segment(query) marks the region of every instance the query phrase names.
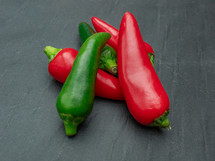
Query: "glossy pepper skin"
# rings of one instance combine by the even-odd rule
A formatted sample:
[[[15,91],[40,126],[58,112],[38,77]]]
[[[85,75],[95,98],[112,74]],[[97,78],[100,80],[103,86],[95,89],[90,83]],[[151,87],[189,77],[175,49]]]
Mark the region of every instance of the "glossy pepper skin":
[[[108,42],[109,45],[111,46],[117,51],[118,46],[119,32],[117,29],[104,21],[96,17],[92,17],[91,20],[94,27],[97,32],[106,32],[111,34],[111,37],[109,41]],[[150,57],[154,53],[153,49],[148,43],[144,42],[146,48],[147,54],[148,52]]]
[[[99,68],[108,72],[114,75],[117,75],[117,55],[115,50],[111,47],[107,45],[103,48],[103,49],[101,53],[100,61],[99,66]],[[85,22],[81,22],[79,25],[79,34],[81,39],[82,45],[86,40],[86,39],[96,33],[91,27],[90,25]]]
[[[48,45],[44,50],[45,53],[49,59],[49,61],[48,70],[51,76],[56,80],[62,83],[64,83],[70,72],[72,68],[73,64],[74,61],[78,53],[78,51],[72,48],[57,49]],[[98,69],[95,87],[95,95],[101,97],[109,99],[118,100],[124,100],[124,97],[121,90],[118,79],[115,77],[107,73],[100,69]],[[152,55],[150,59],[153,66],[154,58]]]
[[[45,54],[47,55],[50,60],[49,62],[48,70],[51,76],[58,81],[62,83],[64,83],[70,72],[72,68],[73,64],[74,61],[78,53],[78,51],[74,49],[71,48],[57,49],[53,47],[49,46],[47,46],[44,50]],[[105,72],[100,69],[98,69],[95,87],[95,95],[100,97],[117,100],[124,100],[119,84],[119,82],[117,78]]]
[[[97,32],[106,32],[111,34],[111,38],[110,39],[107,43],[111,46],[117,51],[118,45],[118,43],[119,31],[115,28],[102,20],[96,17],[92,17],[91,20],[94,27]]]
[[[77,128],[80,123],[82,123],[91,112],[93,107],[94,100],[95,94],[95,84],[96,78],[99,62],[101,52],[107,41],[111,36],[110,34],[106,33],[97,33],[87,39],[80,49],[76,58],[73,65],[73,68],[70,73],[66,80],[58,97],[56,105],[59,114],[64,123],[65,127],[66,133],[69,136],[75,135],[77,132]]]
[[[163,87],[153,67],[147,54],[146,48],[143,40],[136,20],[134,16],[130,13],[126,12],[123,17],[120,26],[119,40],[118,53],[118,67],[119,81],[129,110],[135,120],[144,125],[152,126],[165,127],[169,127],[169,122],[167,118],[169,107],[169,101],[168,96]]]

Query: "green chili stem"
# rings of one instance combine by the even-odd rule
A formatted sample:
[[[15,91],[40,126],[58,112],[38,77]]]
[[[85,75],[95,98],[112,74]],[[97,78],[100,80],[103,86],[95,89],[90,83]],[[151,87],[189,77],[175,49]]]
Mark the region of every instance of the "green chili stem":
[[[65,131],[66,131],[66,135],[71,136],[75,135],[77,132],[77,125],[75,124],[69,123],[64,121]]]
[[[58,53],[58,52],[62,50],[63,49],[58,49],[51,46],[46,46],[44,50],[45,53],[49,59],[49,61],[50,63],[53,59]]]

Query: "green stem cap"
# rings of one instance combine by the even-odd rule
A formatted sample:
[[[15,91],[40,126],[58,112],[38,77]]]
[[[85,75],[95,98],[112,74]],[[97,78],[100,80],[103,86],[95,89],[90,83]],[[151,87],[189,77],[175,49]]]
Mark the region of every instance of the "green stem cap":
[[[67,137],[68,136],[72,136],[76,134],[77,132],[77,127],[78,125],[70,123],[64,121],[64,124]]]
[[[118,66],[112,66],[111,69],[111,74],[112,72],[115,76],[118,72]]]
[[[154,54],[152,53],[148,53],[148,55],[152,64],[153,68],[154,66]]]
[[[107,59],[105,63],[105,66],[108,71],[113,74],[116,75],[118,71],[118,65],[117,65],[115,60],[109,59]]]
[[[49,59],[49,64],[51,62],[58,53],[58,52],[62,50],[62,48],[60,49],[55,48],[51,46],[46,46],[44,50],[44,52],[47,56]]]
[[[154,119],[154,121],[150,124],[147,126],[155,127],[159,127],[164,128],[171,129],[168,118],[167,117],[167,116],[169,112],[170,111],[165,111],[163,115],[162,115],[158,118]]]

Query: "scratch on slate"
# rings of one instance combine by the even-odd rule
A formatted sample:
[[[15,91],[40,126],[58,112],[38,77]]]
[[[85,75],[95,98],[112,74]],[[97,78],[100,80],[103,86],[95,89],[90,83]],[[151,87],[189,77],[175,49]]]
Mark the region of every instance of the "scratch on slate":
[[[6,68],[4,72],[1,72],[0,81],[1,81],[5,74],[9,72],[7,70]]]
[[[56,158],[51,161],[56,161],[60,159],[61,158],[62,160],[62,157],[61,156],[65,149],[64,150],[65,142],[66,137],[64,137],[63,142],[61,146],[61,150],[58,151],[57,154]]]
[[[184,128],[186,127],[185,122],[185,120],[183,119],[181,119],[181,148],[183,151],[182,152],[184,153],[185,146],[184,135],[184,130],[185,132]],[[182,108],[181,114],[182,116],[180,117],[185,118],[184,114],[185,112],[184,113],[184,108],[185,106],[183,102],[182,106],[181,110]]]
[[[115,13],[115,9],[119,2],[119,0],[115,0],[113,4],[112,2],[113,6],[108,8],[111,10],[109,11],[111,14]]]
[[[123,149],[123,153],[120,161],[126,161],[128,156],[129,156],[129,146],[124,146]],[[124,151],[124,149],[125,149],[125,150]]]
[[[200,123],[203,130],[200,131],[202,131],[203,143],[204,149],[203,147],[204,151],[202,154],[204,154],[205,158],[205,160],[208,160],[208,149],[207,145],[209,144],[207,144],[206,135],[207,137],[206,132],[208,130],[206,130],[204,122],[206,122],[204,120],[204,116],[202,115],[202,111],[201,114],[201,118],[200,116],[201,120]]]
[[[9,22],[16,18],[17,17],[18,17],[21,12],[26,6],[29,2],[30,1],[25,1],[15,12],[12,17],[8,18],[7,21]]]
[[[146,161],[150,161],[150,156],[151,156],[151,146],[150,147],[151,139],[148,141],[146,152],[147,155],[146,155]],[[151,138],[151,137],[150,137]]]
[[[58,38],[60,38],[62,33],[63,31],[64,33],[65,28],[68,26],[69,22],[70,21],[66,21],[62,28],[61,29],[58,34]]]
[[[172,103],[173,106],[175,102],[175,97],[176,87],[176,83],[178,78],[177,77],[177,70],[178,56],[178,51],[174,52],[176,53],[174,60],[174,64],[175,64],[173,68],[173,78],[171,86],[171,93],[172,99],[171,97]],[[172,111],[173,113],[173,110]]]
[[[119,2],[119,0],[115,0],[115,4],[118,4]]]
[[[49,90],[48,90],[51,85],[52,87],[52,85],[50,82],[48,86],[45,87],[47,88],[42,88],[44,89],[40,92],[40,96],[41,96],[39,100],[38,101],[38,105],[40,105],[41,100],[44,98],[44,94],[45,96],[48,91],[49,93]],[[33,114],[36,113],[40,108],[41,110],[41,106],[36,106],[37,107],[33,108]]]
[[[160,22],[161,24],[161,15],[160,6],[158,9],[158,14],[157,18],[158,26],[157,24],[159,31],[160,31],[161,26]],[[160,33],[160,32],[159,32],[159,33]]]
[[[10,127],[11,122],[13,121],[13,117],[14,117],[13,111],[16,109],[17,105],[13,105],[11,109],[10,107],[10,112],[9,110],[8,115],[6,123],[4,127],[4,129],[8,129],[6,128]]]
[[[121,134],[125,128],[128,122],[128,117],[129,119],[128,115],[125,120],[122,124],[121,128],[119,130],[118,136],[117,136],[115,140],[114,138],[114,140],[111,147],[111,154],[110,155],[112,159],[113,154],[113,150],[115,146],[121,135]]]

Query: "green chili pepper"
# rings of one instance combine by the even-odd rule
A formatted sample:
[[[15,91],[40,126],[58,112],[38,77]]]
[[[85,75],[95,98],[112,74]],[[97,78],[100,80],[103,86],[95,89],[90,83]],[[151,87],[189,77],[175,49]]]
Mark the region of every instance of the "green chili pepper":
[[[61,91],[58,97],[56,105],[59,114],[64,123],[65,127],[66,134],[69,136],[75,135],[77,133],[77,129],[78,125],[84,121],[91,112],[93,106],[95,94],[95,83],[99,62],[100,58],[100,54],[107,41],[111,36],[107,33],[97,33],[87,39],[80,49],[80,50],[74,62],[73,67],[63,86]]]
[[[99,66],[99,68],[110,73],[114,75],[116,75],[118,70],[117,69],[117,54],[115,50],[111,47],[107,45],[103,48],[103,49],[101,53],[100,61]],[[83,22],[79,24],[79,31],[81,42],[84,43],[88,37],[89,37],[96,33],[90,26],[90,25],[85,22]]]

